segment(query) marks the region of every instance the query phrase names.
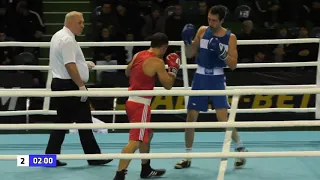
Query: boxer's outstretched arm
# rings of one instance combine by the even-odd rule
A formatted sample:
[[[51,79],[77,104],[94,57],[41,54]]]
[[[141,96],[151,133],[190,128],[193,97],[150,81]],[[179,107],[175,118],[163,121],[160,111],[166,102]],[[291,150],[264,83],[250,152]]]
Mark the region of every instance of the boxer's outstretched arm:
[[[233,70],[236,69],[238,60],[237,43],[237,39],[235,35],[233,34],[231,34],[229,41],[228,52],[228,56],[226,62],[226,63],[229,67],[229,68]]]
[[[158,77],[161,84],[162,84],[165,89],[170,90],[174,84],[176,78],[175,77],[175,76],[167,72],[165,68],[165,64],[164,64],[163,60],[159,59],[155,59],[153,63],[153,66],[156,73]]]

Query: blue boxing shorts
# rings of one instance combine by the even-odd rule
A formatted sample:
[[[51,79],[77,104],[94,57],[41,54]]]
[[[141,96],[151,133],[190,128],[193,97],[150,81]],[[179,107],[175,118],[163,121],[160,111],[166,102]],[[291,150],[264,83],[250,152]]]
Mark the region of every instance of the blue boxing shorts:
[[[223,68],[215,69],[207,69],[200,67],[199,67],[194,75],[192,85],[192,90],[226,90],[225,77],[223,72]],[[187,109],[190,110],[202,111],[204,112],[208,110],[208,105],[210,100],[211,100],[213,108],[214,109],[229,109],[230,107],[229,103],[228,102],[228,98],[225,94],[221,96],[190,96],[189,99]]]

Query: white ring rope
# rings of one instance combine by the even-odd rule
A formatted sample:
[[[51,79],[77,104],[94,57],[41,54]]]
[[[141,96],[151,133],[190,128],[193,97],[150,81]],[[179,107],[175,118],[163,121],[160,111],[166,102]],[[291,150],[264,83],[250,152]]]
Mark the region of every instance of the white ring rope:
[[[317,87],[316,84],[311,84],[309,85],[269,85],[251,86],[227,86],[226,88],[227,90],[238,89],[292,89],[315,88]],[[50,91],[52,91],[44,88],[31,89],[33,88],[25,88],[19,89],[21,88],[17,89],[0,89],[0,93],[2,91],[22,91],[21,93],[23,93],[23,91],[45,91],[45,90]],[[129,89],[127,88],[88,88],[89,91],[126,91]],[[172,87],[172,90],[191,90],[191,87]],[[155,87],[154,90],[166,90],[162,87]]]
[[[315,61],[313,62],[299,62],[279,63],[253,63],[255,64],[247,63],[242,63],[237,65],[237,68],[262,68],[281,67],[309,67],[316,66],[319,64]],[[40,71],[50,70],[50,66],[46,66],[18,65],[9,65],[7,66],[0,66],[0,70],[42,70]],[[111,70],[122,69],[126,69],[127,65],[97,65],[91,70]],[[189,64],[184,66],[182,65],[181,64],[181,68],[194,69],[198,68],[196,64]]]
[[[1,124],[0,129],[3,130],[29,130],[49,129],[53,130],[72,129],[132,129],[141,128],[164,129],[175,129],[198,128],[205,128],[203,129],[212,128],[216,129],[227,128],[259,128],[282,127],[309,127],[320,126],[320,120],[290,120],[288,121],[274,121],[252,122],[198,122],[178,123],[174,122],[166,123],[110,123],[97,124],[91,123],[67,124],[52,123],[38,124]]]
[[[264,44],[262,45],[269,44],[291,44],[312,43],[319,43],[320,39],[318,38],[302,38],[300,39],[274,39],[266,40],[268,39],[258,40],[238,40],[237,43],[239,45],[257,45]],[[79,42],[80,47],[91,47],[112,46],[125,46],[123,45],[130,46],[148,46],[150,45],[150,41],[142,41],[140,42]],[[50,42],[0,42],[0,47],[5,47],[9,46],[22,47],[20,46],[27,47],[48,47],[50,46]],[[183,45],[183,41],[169,41],[169,45],[174,46],[179,46]]]
[[[259,108],[255,109],[237,109],[236,112],[239,113],[281,113],[285,112],[306,113],[314,113],[316,110],[316,108]],[[0,116],[11,116],[32,115],[56,115],[57,113],[56,111],[52,110],[32,110],[24,111],[26,110],[23,110],[19,111],[0,111]],[[101,111],[95,110],[96,111],[91,111],[93,116],[94,115],[127,115],[126,111],[122,110],[105,110]],[[153,114],[175,114],[173,115],[180,114],[186,114],[188,110],[184,109],[178,109],[176,110],[151,110],[152,115]],[[209,110],[206,112],[201,112],[204,114],[208,114],[215,113],[215,110]],[[230,112],[230,110],[227,111]]]
[[[104,159],[170,159],[193,158],[236,158],[240,157],[247,158],[259,158],[263,157],[264,158],[271,157],[275,158],[276,157],[316,157],[320,156],[320,151],[287,151],[285,152],[235,152],[221,153],[223,152],[209,153],[204,152],[198,153],[149,153],[127,154],[70,154],[63,154],[65,155],[59,154],[57,155],[57,159],[71,160]],[[16,160],[18,155],[0,155],[0,160]]]
[[[295,112],[300,113],[315,112],[317,108],[261,108],[259,109],[237,109],[236,113],[261,113],[282,112]],[[308,89],[317,87],[315,85],[268,85],[264,86],[228,86],[227,89],[251,89],[249,88],[256,89],[256,88],[263,89],[270,89],[274,88],[279,89],[283,89],[298,88],[296,89],[308,88]],[[30,110],[26,111],[0,111],[0,116],[9,116],[30,115],[56,115],[56,111],[50,110]],[[102,111],[92,111],[92,115],[124,115],[127,113],[123,110],[106,110]],[[180,109],[176,110],[151,110],[152,114],[184,114],[188,111],[185,109]],[[0,95],[2,91],[12,91],[17,92],[24,93],[24,91],[49,91],[45,89],[0,89]],[[88,88],[89,91],[112,91],[127,90],[127,88]],[[177,87],[172,88],[178,90],[186,90],[186,89],[190,90],[192,88]],[[207,112],[202,113],[215,113],[215,110],[210,110]],[[155,89],[163,90],[163,87],[156,87]]]
[[[139,96],[182,96],[180,95],[187,96],[197,96],[230,95],[258,95],[256,94],[263,95],[267,95],[267,94],[271,95],[292,94],[298,95],[305,94],[320,94],[320,88],[316,88],[308,89],[310,88],[298,89],[294,89],[246,89],[246,91],[238,89],[228,90],[184,90],[183,93],[179,90],[150,90],[128,91],[43,91],[45,90],[39,91],[0,91],[0,97],[58,97],[75,96],[80,97],[80,96],[103,97],[118,97]]]

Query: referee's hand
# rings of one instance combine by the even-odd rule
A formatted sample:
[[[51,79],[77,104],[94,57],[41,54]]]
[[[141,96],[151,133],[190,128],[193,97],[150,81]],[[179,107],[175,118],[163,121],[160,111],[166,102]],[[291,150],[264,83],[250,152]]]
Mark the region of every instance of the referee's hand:
[[[87,98],[87,96],[81,96],[80,102],[81,101],[82,102],[86,102]],[[87,91],[86,87],[84,86],[78,88],[80,89],[78,90],[83,91]]]
[[[91,61],[86,61],[88,68],[91,69],[95,67],[95,63]]]

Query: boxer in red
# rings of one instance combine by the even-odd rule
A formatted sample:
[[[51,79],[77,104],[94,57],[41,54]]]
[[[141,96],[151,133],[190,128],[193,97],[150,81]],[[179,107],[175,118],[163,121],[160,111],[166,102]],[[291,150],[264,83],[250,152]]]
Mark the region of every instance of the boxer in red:
[[[168,47],[168,37],[162,33],[155,33],[151,38],[151,47],[147,50],[141,51],[134,55],[133,59],[127,67],[126,70],[126,74],[129,78],[129,83],[130,85],[129,90],[153,90],[155,85],[156,77],[157,77],[165,89],[170,90],[175,82],[176,76],[180,66],[180,57],[174,53],[169,54],[166,58],[166,62],[168,66],[168,72],[166,71],[164,62],[162,59]],[[128,118],[131,123],[150,123],[151,112],[150,107],[152,97],[144,96],[130,96],[125,105]],[[123,149],[121,153],[134,153],[138,148],[141,153],[149,153],[150,149],[150,144],[153,134],[151,129],[130,129],[129,141]],[[162,169],[153,169],[150,165],[150,160],[146,159],[142,159],[142,167],[140,177],[144,179],[150,178],[159,177],[165,174],[166,170]],[[113,180],[125,180],[127,169],[131,160],[121,159],[119,162],[118,170]]]

